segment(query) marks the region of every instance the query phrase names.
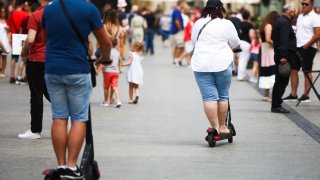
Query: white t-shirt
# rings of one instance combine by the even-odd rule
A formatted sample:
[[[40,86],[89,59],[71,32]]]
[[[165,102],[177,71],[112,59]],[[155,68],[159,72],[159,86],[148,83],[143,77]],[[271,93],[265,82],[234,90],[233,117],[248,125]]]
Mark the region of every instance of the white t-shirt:
[[[296,35],[297,41],[297,47],[301,47],[307,43],[312,37],[314,34],[314,28],[316,27],[320,27],[320,20],[319,15],[317,15],[313,10],[306,15],[301,14],[298,16],[297,23],[297,31]],[[312,46],[312,47],[317,48],[316,44],[315,42]]]
[[[240,39],[234,26],[231,21],[224,19],[217,18],[213,20],[204,28],[199,37],[197,42],[197,37],[200,29],[212,18],[208,17],[206,18],[202,18],[197,21],[196,22],[193,27],[191,39],[193,48],[195,46],[194,52],[192,57],[191,64],[193,71],[202,72],[218,72],[226,70],[233,60],[233,53],[232,49],[237,47],[240,43]]]
[[[104,68],[104,72],[112,72],[119,73],[119,68],[118,64],[119,64],[120,53],[114,48],[112,48],[111,51],[110,56],[112,60],[112,64],[109,65]]]
[[[159,22],[161,29],[162,29],[166,31],[170,31],[171,19],[169,16],[162,16],[160,19],[160,24]]]

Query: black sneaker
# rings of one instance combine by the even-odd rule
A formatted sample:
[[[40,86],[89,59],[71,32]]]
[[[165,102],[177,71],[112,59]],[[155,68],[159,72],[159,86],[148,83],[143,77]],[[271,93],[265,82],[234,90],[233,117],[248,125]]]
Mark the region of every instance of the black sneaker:
[[[59,174],[60,178],[63,178],[66,174],[66,168],[57,168],[57,173]]]
[[[311,102],[310,98],[305,95],[303,95],[297,100],[300,102]]]
[[[292,96],[290,93],[290,95],[282,99],[284,101],[297,101],[298,99],[298,97],[296,96]]]
[[[18,77],[15,81],[15,84],[18,85],[26,85],[27,81],[24,79],[18,79]]]
[[[70,170],[72,169],[67,168],[64,170],[64,174],[59,176],[62,178],[69,179],[83,179],[83,174],[82,172],[78,167],[77,165],[77,169],[76,171]]]

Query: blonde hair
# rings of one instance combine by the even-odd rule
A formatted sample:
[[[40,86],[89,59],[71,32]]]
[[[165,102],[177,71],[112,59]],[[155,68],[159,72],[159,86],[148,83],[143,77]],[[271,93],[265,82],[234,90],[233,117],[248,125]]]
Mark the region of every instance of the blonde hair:
[[[133,42],[132,45],[136,51],[137,50],[139,52],[143,52],[144,50],[145,45],[144,42]]]

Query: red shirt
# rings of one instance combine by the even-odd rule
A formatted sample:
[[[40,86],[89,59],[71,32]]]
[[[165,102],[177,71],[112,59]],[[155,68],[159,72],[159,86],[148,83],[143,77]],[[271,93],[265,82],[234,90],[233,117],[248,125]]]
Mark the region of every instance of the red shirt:
[[[27,12],[20,10],[17,11],[14,11],[10,16],[7,21],[8,26],[10,27],[11,33],[16,34],[14,33],[19,33],[19,31],[21,27],[21,23],[23,20],[24,19],[30,15]]]
[[[29,29],[31,29],[37,31],[36,37],[35,38],[34,43],[31,48],[28,56],[28,60],[30,61],[41,62],[45,62],[45,44],[43,44],[42,39],[42,27],[41,29],[42,16],[44,9],[43,7],[32,13],[29,19],[28,28]]]
[[[185,32],[184,41],[186,42],[191,41],[192,28],[193,22],[191,21],[189,21],[186,26],[185,29],[184,34]]]

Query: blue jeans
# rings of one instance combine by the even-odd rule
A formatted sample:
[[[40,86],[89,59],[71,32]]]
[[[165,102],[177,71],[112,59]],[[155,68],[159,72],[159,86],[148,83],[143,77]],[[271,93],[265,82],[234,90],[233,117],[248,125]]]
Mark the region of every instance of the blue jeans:
[[[90,74],[77,74],[63,75],[49,74],[45,74],[45,79],[47,87],[51,102],[52,118],[56,118],[63,119],[70,117],[74,121],[88,121],[88,115],[90,96],[92,90],[91,79]]]
[[[146,32],[145,41],[146,48],[146,52],[147,54],[150,49],[152,55],[153,53],[154,55],[154,37],[155,33],[153,29],[152,28],[148,28]]]
[[[228,68],[226,70],[219,72],[194,72],[195,78],[197,83],[200,90],[203,101],[203,102],[214,101],[228,101],[229,91],[231,84],[232,70],[233,66],[231,63]]]

